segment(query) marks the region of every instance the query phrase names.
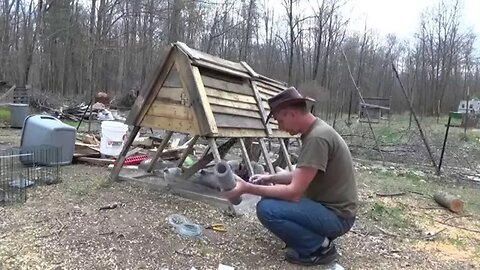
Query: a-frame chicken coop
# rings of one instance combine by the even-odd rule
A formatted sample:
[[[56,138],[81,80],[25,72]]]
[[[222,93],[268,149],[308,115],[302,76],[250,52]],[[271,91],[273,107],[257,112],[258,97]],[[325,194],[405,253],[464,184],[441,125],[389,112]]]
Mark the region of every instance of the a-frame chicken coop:
[[[205,154],[200,160],[188,168],[184,168],[182,177],[186,179],[212,161],[218,162],[235,143],[239,143],[250,175],[254,173],[245,147],[244,138],[257,138],[269,171],[275,172],[266,149],[264,138],[278,138],[284,156],[289,168],[292,168],[285,144],[281,138],[293,138],[289,134],[279,130],[275,120],[265,123],[269,110],[267,99],[286,89],[286,84],[258,74],[246,62],[234,62],[219,58],[190,48],[179,41],[171,45],[162,63],[154,73],[152,78],[143,87],[125,123],[134,127],[125,145],[111,174],[111,180],[117,180],[126,155],[134,139],[141,127],[160,129],[167,131],[166,135],[153,158],[147,171],[151,171],[174,132],[190,134],[193,138],[188,145],[177,164],[181,168],[186,158],[192,150],[199,137],[204,137],[209,143],[208,148],[209,154]],[[216,142],[216,138],[229,138],[224,144],[218,147]]]

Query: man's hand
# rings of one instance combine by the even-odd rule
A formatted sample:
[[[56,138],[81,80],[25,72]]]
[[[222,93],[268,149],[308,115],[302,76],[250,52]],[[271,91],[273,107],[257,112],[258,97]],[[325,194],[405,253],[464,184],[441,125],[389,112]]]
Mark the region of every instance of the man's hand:
[[[274,184],[272,175],[268,174],[258,174],[251,176],[249,180],[250,183],[258,185],[271,185],[273,182]]]
[[[233,189],[229,191],[225,191],[224,194],[224,196],[228,199],[238,198],[239,197],[245,193],[246,193],[248,185],[248,183],[246,182],[241,178],[237,176],[235,176],[236,178],[236,187]]]

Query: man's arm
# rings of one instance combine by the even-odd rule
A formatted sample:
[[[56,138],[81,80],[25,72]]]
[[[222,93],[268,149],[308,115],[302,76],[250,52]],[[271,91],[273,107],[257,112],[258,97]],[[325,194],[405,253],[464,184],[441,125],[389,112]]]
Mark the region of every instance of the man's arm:
[[[278,184],[287,185],[291,183],[293,176],[293,172],[282,172],[275,174],[271,175],[271,182]]]
[[[285,174],[275,175],[275,180],[287,182],[290,178],[290,182],[288,184],[269,186],[255,185],[250,183],[246,183],[244,192],[253,194],[264,197],[268,197],[277,198],[290,201],[299,201],[305,191],[317,173],[317,169],[312,167],[298,167],[291,173]]]

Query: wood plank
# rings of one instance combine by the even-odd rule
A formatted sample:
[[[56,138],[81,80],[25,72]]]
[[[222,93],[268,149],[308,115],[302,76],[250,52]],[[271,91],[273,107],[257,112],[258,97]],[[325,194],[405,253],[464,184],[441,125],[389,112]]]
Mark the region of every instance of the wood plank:
[[[259,91],[259,94],[262,99],[263,100],[267,101],[269,99],[274,96],[272,95],[267,94],[263,93],[260,93]]]
[[[268,152],[264,141],[263,138],[259,138],[259,141],[261,148],[262,153],[264,157],[264,159],[271,174],[275,174],[275,169],[274,171],[273,165],[270,159],[269,153]]]
[[[256,119],[248,117],[240,116],[235,116],[224,114],[219,113],[215,113],[214,115],[218,127],[224,128],[225,127],[239,128],[252,129],[264,129],[264,126],[261,119]]]
[[[192,49],[190,47],[190,50],[194,51],[195,55],[201,59],[195,59],[194,63],[195,62],[200,60],[212,63],[219,66],[237,71],[241,72],[248,73],[248,72],[240,63],[231,61],[212,55],[206,53],[201,51]]]
[[[249,173],[249,177],[253,176],[254,174],[254,173],[250,158],[248,155],[248,151],[246,150],[245,141],[244,143],[244,138],[240,138],[239,140],[243,157],[244,160],[247,166],[248,171]]]
[[[204,86],[233,93],[248,95],[252,95],[252,90],[248,84],[246,78],[240,78],[234,82],[229,80],[223,76],[225,78],[217,78],[212,74],[206,71],[200,70],[202,75],[202,79]],[[221,74],[217,75],[221,77]]]
[[[256,104],[256,101],[254,97],[250,95],[237,94],[232,92],[228,92],[214,89],[209,87],[205,87],[206,92],[208,97],[217,97],[229,100],[241,102],[253,104]]]
[[[209,103],[213,105],[219,105],[234,108],[248,110],[256,112],[258,109],[256,105],[254,104],[250,104],[238,102],[231,101],[219,98],[213,97],[208,97]]]
[[[155,165],[155,164],[160,157],[163,151],[167,145],[173,133],[172,131],[168,131],[165,136],[157,150],[149,165],[147,169],[147,172],[151,172]]]
[[[199,134],[195,124],[192,120],[172,120],[171,118],[163,117],[156,116],[146,115],[142,123],[142,126],[146,127],[163,129],[165,130],[185,133],[189,133],[193,135]]]
[[[257,84],[257,86],[262,87],[262,88],[270,90],[278,93],[281,92],[287,88],[287,86],[285,85],[280,85],[268,82],[269,81],[261,80],[255,80],[255,81]]]
[[[267,133],[270,134],[272,133],[271,128],[269,124],[265,122],[268,114],[266,113],[264,103],[261,98],[260,95],[260,94],[255,83],[251,82],[251,83],[255,98],[257,102],[258,108],[261,115],[262,122],[267,130]],[[268,103],[267,101],[267,105],[268,107]]]
[[[214,114],[216,113],[220,113],[232,115],[244,116],[254,118],[261,119],[260,114],[258,111],[245,110],[241,109],[234,108],[226,106],[218,105],[213,105],[212,103],[211,107]]]
[[[278,88],[287,88],[288,86],[286,82],[281,81],[271,78],[265,76],[260,74],[258,80],[266,84],[271,85]]]
[[[247,72],[243,72],[228,68],[222,66],[217,64],[218,63],[212,63],[208,61],[202,60],[195,60],[192,64],[192,65],[200,67],[202,67],[214,70],[231,75],[248,79],[250,78],[250,76]]]
[[[175,88],[163,87],[158,94],[156,100],[157,102],[174,104],[186,106],[191,106],[191,102],[190,97],[189,97],[187,92],[182,88]]]
[[[196,135],[191,139],[190,138],[190,142],[189,142],[187,147],[182,154],[182,155],[177,164],[177,167],[182,167],[182,166],[188,155],[192,152],[193,148],[199,137],[200,136]]]
[[[263,87],[257,85],[257,88],[259,92],[272,96],[274,96],[278,94],[280,92],[275,92],[269,89],[267,89]]]
[[[201,135],[205,135],[218,132],[214,117],[209,104],[202,80],[198,67],[192,66],[188,58],[181,50],[177,50],[175,65],[179,72],[183,87],[187,91],[193,106],[195,113],[196,122],[198,126],[197,131]]]
[[[272,134],[267,136],[266,130],[262,129],[254,129],[232,128],[220,128],[219,126],[218,130],[219,130],[218,134],[215,134],[212,136],[217,137],[226,137],[237,138],[246,137],[250,138],[254,137],[258,138],[259,137],[285,138],[290,138],[293,137],[288,134],[288,133],[278,130],[272,130]]]
[[[191,107],[187,107],[182,105],[171,104],[161,103],[157,101],[158,102],[155,102],[147,113],[147,115],[158,116],[172,118],[172,122],[174,119],[189,120],[193,120],[193,111]]]
[[[289,171],[291,172],[293,171],[293,167],[291,163],[290,156],[290,155],[287,150],[286,146],[283,139],[279,139],[280,147],[281,149],[287,164]]]
[[[205,119],[208,124],[208,128],[203,132],[204,136],[208,132],[209,134],[217,132],[217,127],[215,119],[207,97],[207,95],[201,76],[199,69],[196,67],[192,66],[191,70],[194,78],[194,80],[198,90],[197,94],[197,98],[200,103],[197,105],[201,105],[199,109],[202,112],[206,119]],[[199,117],[197,117],[197,121],[204,120]],[[196,104],[194,101],[193,106],[194,104],[194,108]]]

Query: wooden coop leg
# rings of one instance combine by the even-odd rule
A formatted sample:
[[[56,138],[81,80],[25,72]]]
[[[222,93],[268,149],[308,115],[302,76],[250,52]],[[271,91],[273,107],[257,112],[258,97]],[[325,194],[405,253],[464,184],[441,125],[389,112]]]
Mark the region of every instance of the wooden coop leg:
[[[182,154],[182,155],[179,161],[178,162],[177,167],[179,167],[181,168],[188,155],[191,153],[193,148],[197,141],[199,137],[198,135],[195,135],[189,143],[187,147]]]
[[[293,171],[293,167],[291,163],[290,156],[288,152],[285,144],[283,139],[281,138],[279,138],[280,146],[284,156],[286,162],[289,170],[291,172]]]
[[[270,172],[270,173],[275,174],[275,169],[274,171],[273,165],[269,157],[267,149],[264,141],[263,138],[259,138],[259,140],[261,148],[262,153],[264,157],[266,163]]]
[[[168,142],[173,134],[173,132],[172,131],[168,131],[165,137],[162,141],[155,154],[155,155],[150,162],[150,163],[147,169],[147,172],[150,173],[154,167],[156,162],[159,158],[163,152],[168,143]]]
[[[212,151],[215,162],[219,162],[221,161],[221,157],[217,146],[214,138],[210,137],[209,139],[208,137],[208,141],[211,151]]]
[[[134,126],[134,127],[123,148],[111,173],[110,178],[111,181],[116,181],[123,165],[125,161],[128,150],[133,142],[140,129],[140,126]]]
[[[209,143],[214,159],[216,163],[221,162],[222,157],[217,146],[214,138],[211,137],[207,139]],[[227,213],[230,215],[236,216],[237,215],[237,211],[236,211],[234,206],[231,202],[227,200],[226,202],[227,208]]]
[[[253,174],[254,176],[254,173],[250,158],[249,159],[248,153],[246,149],[245,143],[243,138],[240,138],[239,140],[241,148],[241,149],[245,163],[246,163],[250,178]]]
[[[203,157],[190,167],[184,170],[184,172],[181,176],[185,179],[187,179],[193,175],[198,171],[208,165],[214,158],[213,154],[211,152],[207,154],[208,150],[207,148],[206,151],[203,156]],[[230,138],[230,139],[219,147],[217,149],[219,153],[220,158],[225,155],[236,142],[236,138]]]

